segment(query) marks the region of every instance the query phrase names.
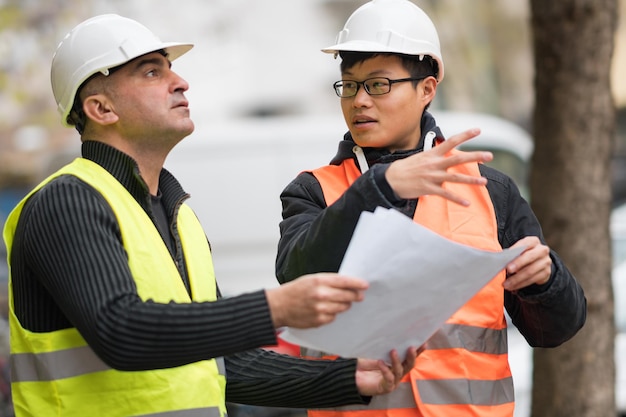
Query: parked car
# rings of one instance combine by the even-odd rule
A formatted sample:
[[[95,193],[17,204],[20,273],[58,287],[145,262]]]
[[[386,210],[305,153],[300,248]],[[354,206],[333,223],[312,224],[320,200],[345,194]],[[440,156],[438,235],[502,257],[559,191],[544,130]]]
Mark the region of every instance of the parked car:
[[[201,221],[210,240],[214,254],[215,270],[223,294],[229,295],[278,285],[274,272],[274,264],[279,235],[278,224],[281,219],[281,206],[279,195],[287,184],[302,170],[315,168],[327,164],[336,153],[338,143],[347,129],[342,116],[338,113],[326,115],[288,116],[219,121],[205,118],[196,122],[196,131],[173,149],[166,162],[166,168],[173,172],[193,198],[188,201]],[[479,127],[482,134],[462,144],[462,149],[484,149],[494,152],[494,160],[487,164],[509,174],[525,193],[530,156],[533,148],[532,137],[518,125],[502,118],[484,113],[431,110],[446,137],[474,127]],[[229,204],[215,204],[226,200]],[[255,210],[249,210],[252,203]]]

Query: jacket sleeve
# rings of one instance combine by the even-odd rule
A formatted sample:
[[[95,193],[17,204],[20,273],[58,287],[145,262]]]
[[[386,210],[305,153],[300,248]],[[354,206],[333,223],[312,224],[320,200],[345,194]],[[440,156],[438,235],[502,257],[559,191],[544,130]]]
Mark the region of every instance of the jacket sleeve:
[[[548,283],[541,286],[533,285],[516,292],[505,291],[505,307],[513,323],[532,347],[556,347],[573,337],[586,321],[586,299],[582,288],[555,251],[551,250],[552,272]],[[481,172],[488,180],[487,187],[495,208],[498,225],[499,240],[502,247],[507,248],[526,236],[537,236],[545,245],[545,241],[539,222],[527,202],[521,195],[516,185],[508,176],[487,167],[481,166]]]
[[[260,349],[255,349],[225,357],[227,381],[226,388],[226,401],[261,406],[300,408],[314,408],[333,407],[351,404],[367,404],[372,397],[362,397],[358,392],[355,381],[356,359],[320,360],[307,360]]]
[[[282,284],[305,274],[320,272],[334,272],[338,270],[360,215],[364,211],[373,211],[378,206],[389,208],[393,206],[377,186],[374,178],[375,166],[357,179],[339,199],[328,207],[325,202],[320,184],[312,174],[306,172],[301,174],[284,189],[280,196],[283,208],[276,264],[277,279]]]

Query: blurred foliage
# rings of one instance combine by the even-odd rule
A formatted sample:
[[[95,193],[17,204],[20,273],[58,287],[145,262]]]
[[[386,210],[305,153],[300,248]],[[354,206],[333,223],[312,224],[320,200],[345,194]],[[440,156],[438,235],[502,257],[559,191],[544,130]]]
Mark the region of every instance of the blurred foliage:
[[[50,61],[57,44],[71,26],[77,21],[89,16],[93,11],[93,1],[59,0],[49,0],[44,2],[36,0],[0,0],[0,52],[4,58],[0,63],[0,132],[18,126],[53,119],[42,115],[44,113],[54,113],[55,109],[49,79],[49,71]]]

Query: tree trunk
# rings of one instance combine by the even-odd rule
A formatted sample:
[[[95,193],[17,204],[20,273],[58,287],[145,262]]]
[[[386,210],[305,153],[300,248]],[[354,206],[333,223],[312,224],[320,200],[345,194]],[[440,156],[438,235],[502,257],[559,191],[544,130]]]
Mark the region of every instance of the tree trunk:
[[[611,178],[610,165],[615,133],[615,110],[610,87],[610,71],[617,20],[617,0],[561,0],[557,1],[531,0],[535,72],[535,108],[533,117],[535,144],[530,182],[532,205],[543,227],[549,246],[558,252],[585,290],[588,303],[587,325],[572,340],[555,349],[535,349],[534,357],[532,417],[611,417],[615,415],[615,389],[613,297],[611,279],[611,247],[609,229],[611,202]]]

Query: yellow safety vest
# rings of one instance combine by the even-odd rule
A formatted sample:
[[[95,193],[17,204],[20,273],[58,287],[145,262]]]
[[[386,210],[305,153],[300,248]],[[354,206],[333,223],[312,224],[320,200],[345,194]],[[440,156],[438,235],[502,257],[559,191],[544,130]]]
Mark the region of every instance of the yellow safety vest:
[[[225,415],[225,373],[222,358],[206,360],[174,368],[131,372],[112,369],[100,360],[75,328],[42,333],[35,333],[23,328],[14,312],[11,278],[9,284],[9,314],[11,345],[12,393],[16,416],[49,417],[105,417],[149,416],[188,417],[221,417]],[[203,229],[192,210],[186,205],[181,205],[177,218],[191,288],[192,298],[188,293],[172,258],[151,219],[125,188],[108,171],[88,159],[79,158],[42,182],[11,212],[5,226],[4,237],[10,258],[13,236],[24,204],[31,195],[53,179],[61,175],[74,175],[94,187],[107,201],[113,209],[120,227],[131,270],[141,299],[164,303],[172,302],[183,303],[210,301],[216,300],[216,285],[210,251]]]
[[[444,326],[427,342],[426,349],[417,359],[414,367],[403,379],[399,387],[390,394],[374,397],[368,406],[349,406],[319,410],[309,410],[309,417],[439,417],[443,416],[468,417],[512,417],[514,410],[514,390],[508,359],[506,324],[503,311],[504,299],[502,284],[506,274],[502,270],[494,279],[448,320]],[[449,239],[480,249],[498,251],[502,250],[498,240],[495,211],[486,187],[470,186],[465,184],[445,183],[445,187],[469,200],[472,205],[464,207],[437,196],[421,196],[414,217],[415,221]],[[361,174],[353,160],[349,159],[336,166],[326,166],[311,172],[321,185],[326,203],[330,205],[338,199]],[[447,170],[475,176],[480,176],[477,164],[465,164]],[[307,350],[306,356],[313,356]]]

